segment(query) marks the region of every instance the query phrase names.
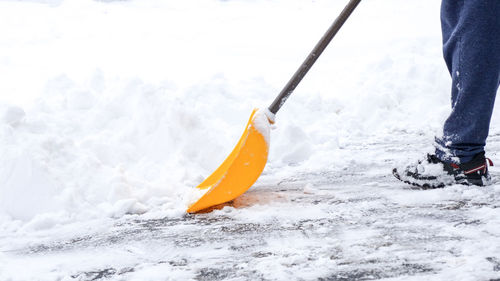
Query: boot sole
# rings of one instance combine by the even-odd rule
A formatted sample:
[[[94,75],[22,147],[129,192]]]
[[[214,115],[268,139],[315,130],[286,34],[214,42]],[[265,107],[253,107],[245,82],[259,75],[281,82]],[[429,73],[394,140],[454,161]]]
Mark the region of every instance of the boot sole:
[[[484,186],[483,181],[482,179],[462,179],[450,184],[446,184],[442,183],[436,184],[424,183],[412,182],[401,177],[396,168],[394,168],[392,172],[393,176],[397,179],[407,184],[408,184],[418,188],[415,189],[420,189],[424,190],[431,189],[443,188],[454,184],[458,184],[470,186],[472,185],[479,186]]]

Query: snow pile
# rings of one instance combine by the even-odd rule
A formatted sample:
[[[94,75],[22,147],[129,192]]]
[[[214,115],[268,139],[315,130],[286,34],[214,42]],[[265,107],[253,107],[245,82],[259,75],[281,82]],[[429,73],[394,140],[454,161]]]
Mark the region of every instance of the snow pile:
[[[147,85],[138,79],[107,82],[102,73],[98,70],[85,85],[79,85],[64,75],[50,80],[36,103],[27,113],[20,107],[4,105],[0,113],[4,116],[1,126],[0,148],[0,164],[3,168],[0,174],[0,212],[16,220],[29,221],[38,217],[45,222],[48,215],[56,217],[55,222],[103,216],[117,217],[127,214],[140,214],[156,208],[165,211],[163,215],[183,214],[188,205],[198,199],[203,192],[193,188],[220,163],[235,143],[244,123],[227,128],[217,125],[223,122],[219,118],[229,119],[234,112],[220,113],[218,107],[225,102],[218,94],[202,99],[198,93],[182,92],[167,83],[157,86]],[[266,115],[258,111],[253,123],[269,142],[269,125]],[[210,121],[203,118],[215,113],[220,117]],[[209,103],[212,98],[218,99],[217,103]],[[39,227],[51,227],[46,223],[42,223]]]
[[[0,138],[1,153],[0,194],[0,211],[14,219],[29,220],[40,214],[51,213],[63,216],[97,216],[102,213],[112,216],[120,216],[126,213],[144,213],[153,206],[161,206],[165,209],[182,212],[191,199],[189,186],[193,186],[201,179],[200,166],[210,162],[210,153],[198,151],[199,142],[210,142],[212,132],[195,112],[185,108],[182,102],[167,88],[150,88],[139,81],[129,81],[122,90],[116,89],[116,95],[106,95],[101,84],[102,78],[98,74],[87,87],[80,87],[64,76],[52,80],[36,105],[26,115],[21,108],[11,106],[2,108],[3,121]]]

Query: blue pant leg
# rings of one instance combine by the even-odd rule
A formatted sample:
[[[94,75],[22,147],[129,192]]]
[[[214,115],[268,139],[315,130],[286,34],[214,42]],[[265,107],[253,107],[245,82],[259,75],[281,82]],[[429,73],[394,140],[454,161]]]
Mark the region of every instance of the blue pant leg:
[[[436,138],[436,155],[443,160],[458,162],[469,162],[476,153],[483,152],[487,137],[496,94],[500,83],[500,0],[442,0],[441,13],[441,19],[443,39],[443,54],[452,78],[452,111],[445,123],[443,129],[443,136]]]

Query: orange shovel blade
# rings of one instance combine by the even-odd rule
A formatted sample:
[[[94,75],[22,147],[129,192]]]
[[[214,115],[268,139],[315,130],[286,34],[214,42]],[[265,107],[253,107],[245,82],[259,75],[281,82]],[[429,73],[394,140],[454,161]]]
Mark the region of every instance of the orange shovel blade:
[[[187,212],[192,213],[217,205],[233,200],[249,189],[259,177],[265,167],[267,160],[269,144],[265,136],[269,137],[269,122],[265,114],[258,112],[258,109],[254,109],[247,124],[244,132],[233,151],[217,169],[196,188],[209,190],[205,194],[187,209]]]

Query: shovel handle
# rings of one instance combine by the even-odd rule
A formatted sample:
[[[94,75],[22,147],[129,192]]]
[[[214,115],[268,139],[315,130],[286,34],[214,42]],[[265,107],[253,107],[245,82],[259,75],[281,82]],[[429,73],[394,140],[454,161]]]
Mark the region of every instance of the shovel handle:
[[[360,2],[362,0],[350,0],[350,1],[333,23],[305,60],[269,107],[269,111],[276,114],[281,107],[292,93],[319,57],[330,42]]]

